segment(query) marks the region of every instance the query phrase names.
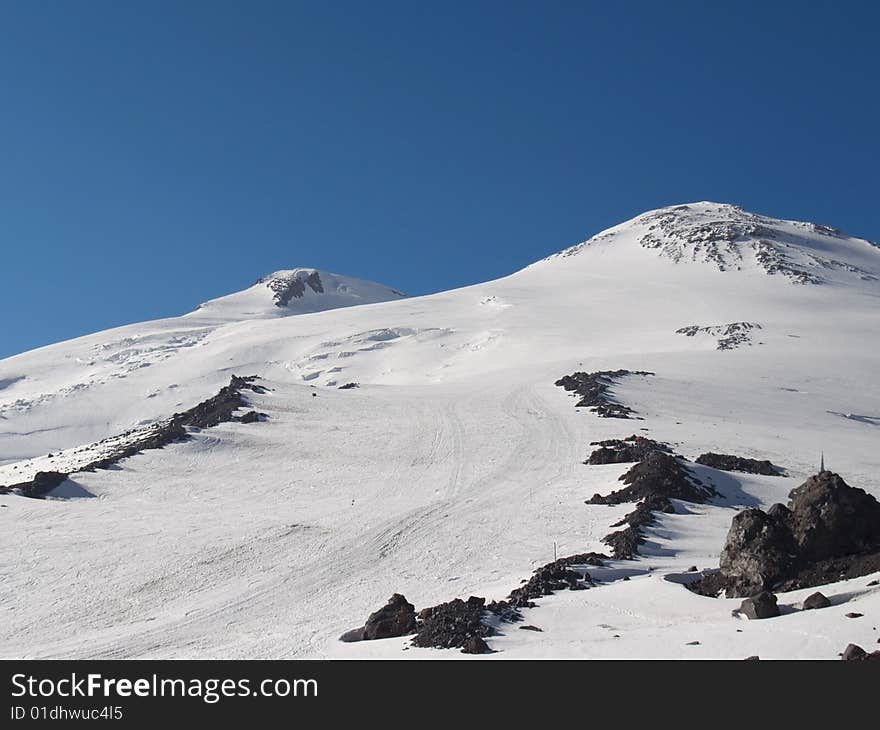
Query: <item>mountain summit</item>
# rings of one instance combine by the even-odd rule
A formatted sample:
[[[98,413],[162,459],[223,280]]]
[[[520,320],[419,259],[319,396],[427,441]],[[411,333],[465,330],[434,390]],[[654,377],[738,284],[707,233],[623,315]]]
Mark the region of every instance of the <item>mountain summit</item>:
[[[855,281],[878,281],[880,277],[880,248],[877,244],[847,235],[837,229],[816,223],[783,220],[749,212],[735,205],[704,201],[667,207],[647,212],[550,257],[570,257],[601,244],[614,242],[617,246],[627,242],[652,251],[676,263],[705,263],[721,271],[758,271],[764,274],[783,277],[796,284],[849,283]]]
[[[249,319],[310,313],[364,304],[370,304],[404,298],[405,294],[382,284],[311,268],[302,267],[293,269],[276,271],[259,279],[248,289],[202,303],[192,315],[227,320]]]

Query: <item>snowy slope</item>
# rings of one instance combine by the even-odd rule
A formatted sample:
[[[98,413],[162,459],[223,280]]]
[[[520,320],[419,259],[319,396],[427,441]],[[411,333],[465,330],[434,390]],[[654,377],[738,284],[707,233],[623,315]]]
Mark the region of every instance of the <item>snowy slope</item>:
[[[406,639],[341,645],[336,639],[397,591],[420,607],[473,594],[499,599],[553,555],[604,549],[599,540],[631,506],[587,506],[584,498],[611,491],[628,465],[583,466],[590,441],[638,432],[669,442],[689,458],[710,450],[769,459],[787,469],[788,478],[729,475],[729,500],[661,518],[645,557],[606,568],[609,584],[599,589],[548,596],[527,618],[545,632],[509,631],[490,642],[497,656],[812,656],[832,658],[849,642],[869,644],[876,621],[843,619],[856,601],[868,618],[880,608],[880,593],[861,578],[824,591],[848,596],[847,606],[741,626],[729,616],[732,602],[696,596],[674,581],[688,566],[714,567],[736,506],[772,504],[814,471],[820,450],[849,483],[880,495],[878,472],[880,248],[821,226],[771,219],[722,204],[698,203],[647,213],[503,279],[448,292],[287,317],[277,315],[276,291],[266,281],[297,279],[306,309],[320,296],[301,275],[288,271],[182,317],[130,326],[36,350],[0,362],[0,484],[15,483],[39,470],[64,467],[77,447],[169,415],[212,394],[232,374],[261,376],[270,391],[251,400],[270,419],[256,424],[229,423],[196,434],[193,440],[127,459],[111,470],[73,475],[65,490],[98,498],[39,500],[0,495],[6,540],[0,547],[0,656],[438,656],[438,651],[406,649]],[[579,408],[553,381],[574,370],[651,370],[655,377],[623,379],[613,390],[643,421],[601,419]],[[729,349],[717,349],[731,323],[753,324]]]
[[[406,295],[383,285],[311,268],[299,268],[271,273],[247,289],[203,303],[194,311],[184,316],[121,327],[39,349],[0,361],[0,464],[105,438],[156,420],[202,399],[228,380],[227,368],[219,363],[205,363],[206,346],[223,339],[236,323],[257,319],[272,319],[400,299]]]

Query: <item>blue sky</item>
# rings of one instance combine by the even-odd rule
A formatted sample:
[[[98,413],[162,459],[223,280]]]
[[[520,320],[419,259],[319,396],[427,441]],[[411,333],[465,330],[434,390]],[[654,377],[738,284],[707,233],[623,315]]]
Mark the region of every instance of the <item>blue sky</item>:
[[[866,238],[880,239],[877,168],[880,157],[880,64],[876,41],[880,12],[875,2],[530,2],[249,2],[0,0],[0,356],[127,322],[183,313],[206,299],[245,287],[267,271],[303,265],[374,279],[414,294],[496,278],[649,208],[703,198],[731,202],[771,215],[822,221]]]

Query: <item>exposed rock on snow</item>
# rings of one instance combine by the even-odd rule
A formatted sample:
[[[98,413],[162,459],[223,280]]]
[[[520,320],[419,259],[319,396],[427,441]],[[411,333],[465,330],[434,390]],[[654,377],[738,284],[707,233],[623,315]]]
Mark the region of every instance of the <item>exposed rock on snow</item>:
[[[854,644],[849,644],[841,655],[841,659],[845,661],[865,661],[867,660],[880,661],[880,651],[876,651],[869,653],[859,646]]]
[[[708,326],[692,325],[677,329],[676,333],[691,337],[698,335],[707,335],[717,339],[717,350],[731,350],[743,345],[751,345],[751,335],[753,329],[762,329],[761,324],[750,322],[736,322],[723,325],[712,325]]]
[[[41,497],[64,482],[68,478],[68,474],[52,471],[45,472],[41,471],[36,473],[32,480],[21,483],[15,484],[5,487],[0,484],[0,493],[11,492],[17,492],[23,496],[36,498]]]
[[[588,407],[600,417],[609,418],[631,418],[634,410],[617,402],[610,393],[610,387],[620,378],[629,375],[649,376],[655,374],[647,371],[631,371],[623,369],[615,371],[578,372],[562,377],[554,384],[583,397],[576,403],[576,407]]]
[[[274,292],[274,301],[277,307],[283,307],[287,305],[291,298],[303,298],[306,286],[316,293],[324,293],[323,284],[318,271],[311,271],[297,270],[284,274],[275,274],[261,280],[257,283],[263,283]]]
[[[612,548],[613,557],[617,559],[631,559],[638,554],[638,547],[644,543],[643,528],[656,522],[655,512],[675,513],[671,498],[691,502],[702,503],[717,493],[713,488],[705,485],[690,473],[680,457],[665,451],[649,449],[643,459],[619,478],[629,486],[606,495],[596,494],[585,503],[590,504],[618,504],[642,500],[634,510],[613,526],[627,525],[624,529],[604,536],[603,542]]]
[[[766,588],[772,587],[793,573],[796,568],[796,545],[786,525],[759,509],[754,508],[741,511],[735,515],[720,558],[721,570],[729,582],[727,590],[729,595],[750,595]]]
[[[742,602],[737,612],[741,615],[751,620],[770,618],[779,616],[779,610],[777,604],[777,597],[772,593],[766,591],[762,591],[756,595],[746,599]]]
[[[696,503],[702,503],[717,493],[713,488],[704,484],[689,471],[680,457],[660,451],[650,451],[643,460],[636,464],[618,479],[628,486],[607,495],[596,494],[585,503],[590,504],[617,504],[632,502],[651,497],[673,498]]]
[[[638,435],[632,435],[624,439],[610,439],[591,443],[591,445],[600,447],[592,452],[585,463],[591,465],[602,465],[616,463],[627,463],[640,461],[653,451],[671,452],[671,448],[666,444]]]
[[[741,269],[749,265],[756,265],[770,275],[784,276],[797,284],[822,284],[827,280],[820,270],[841,270],[865,280],[876,280],[874,274],[850,263],[820,253],[821,249],[801,247],[804,237],[795,226],[780,226],[781,221],[748,212],[736,206],[701,203],[663,209],[645,214],[638,219],[647,229],[640,242],[643,247],[657,250],[675,262],[700,261],[713,264],[721,271]],[[807,224],[813,234],[841,237],[839,233],[829,233],[827,227]]]
[[[483,621],[485,606],[485,598],[471,596],[466,602],[458,598],[423,610],[419,614],[418,632],[412,641],[413,646],[441,648],[462,648],[463,653],[486,653],[489,649],[482,637],[492,635],[493,629]]]
[[[803,610],[812,610],[826,608],[832,605],[830,601],[822,592],[816,592],[807,597],[803,602],[802,606]]]
[[[655,524],[657,520],[655,512],[672,513],[676,512],[672,503],[667,497],[659,495],[652,495],[640,502],[634,511],[629,513],[620,521],[611,526],[615,527],[626,525],[625,529],[605,535],[602,541],[611,547],[613,558],[621,560],[632,560],[639,552],[638,547],[645,542],[643,528]]]
[[[719,454],[710,452],[702,454],[696,458],[695,462],[716,469],[724,471],[731,471],[772,476],[781,476],[782,472],[768,460],[760,460],[727,454]]]
[[[107,468],[124,459],[147,450],[162,448],[171,443],[188,439],[188,428],[209,428],[224,422],[237,420],[244,423],[251,423],[261,420],[262,414],[251,411],[238,418],[233,415],[235,411],[247,405],[242,391],[248,390],[258,393],[266,392],[263,387],[254,383],[256,376],[242,377],[231,375],[229,386],[225,386],[215,395],[182,412],[156,424],[134,430],[78,449],[69,469],[65,471],[37,472],[31,480],[7,486],[0,485],[0,493],[15,491],[23,496],[40,497],[62,483],[70,474]]]
[[[381,639],[408,635],[416,630],[416,617],[414,605],[409,603],[403,595],[395,593],[384,606],[369,616],[364,626],[347,632],[340,637],[340,641],[347,642]]]
[[[792,513],[789,524],[802,560],[808,563],[828,558],[880,549],[880,502],[863,490],[849,486],[839,475],[828,471],[822,471],[791,492],[789,507]]]
[[[747,509],[734,516],[720,560],[721,571],[689,586],[698,592],[713,595],[723,589],[729,597],[747,595],[766,589],[793,590],[866,574],[880,569],[880,503],[861,489],[851,487],[836,473],[822,471],[791,492],[788,508],[775,504],[768,513],[758,509]]]
[[[512,591],[508,597],[509,603],[518,608],[533,606],[532,599],[543,597],[560,590],[580,590],[593,586],[594,582],[586,570],[577,570],[576,567],[588,565],[601,566],[608,557],[598,553],[585,553],[561,558],[537,569],[526,583]]]

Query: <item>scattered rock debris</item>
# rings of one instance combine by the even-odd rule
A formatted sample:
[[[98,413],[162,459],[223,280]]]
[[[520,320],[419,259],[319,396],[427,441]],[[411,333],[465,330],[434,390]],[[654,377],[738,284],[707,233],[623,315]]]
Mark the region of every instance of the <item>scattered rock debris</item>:
[[[743,345],[751,345],[752,330],[759,330],[763,328],[760,324],[751,322],[735,322],[730,324],[705,326],[691,325],[677,329],[675,334],[681,334],[690,337],[697,335],[706,335],[717,338],[716,350],[731,350]]]
[[[576,407],[588,407],[600,417],[628,419],[633,418],[634,410],[616,401],[610,392],[611,386],[620,378],[631,375],[650,376],[655,374],[647,371],[633,371],[621,369],[613,371],[599,371],[591,373],[577,372],[563,377],[556,381],[555,385],[581,396],[580,400],[576,403]]]
[[[7,486],[0,485],[0,493],[15,492],[27,497],[40,498],[62,483],[70,474],[107,468],[124,459],[150,449],[159,449],[171,443],[189,439],[188,429],[210,428],[224,422],[239,421],[246,423],[262,420],[265,416],[252,411],[239,418],[233,415],[235,411],[247,405],[242,391],[265,393],[267,389],[255,383],[257,376],[240,377],[232,375],[229,384],[220,389],[217,394],[189,409],[158,423],[97,442],[94,446],[106,445],[110,448],[99,457],[69,472],[57,471],[38,472],[31,480]]]
[[[656,512],[674,513],[675,509],[671,499],[678,499],[701,504],[716,493],[714,489],[704,484],[690,473],[681,458],[664,451],[652,450],[619,479],[629,486],[606,495],[596,494],[585,503],[590,504],[607,504],[611,505],[639,501],[635,509],[612,527],[627,526],[623,529],[605,536],[602,541],[611,547],[614,559],[631,559],[638,554],[639,546],[645,542],[643,528],[656,523]]]
[[[775,476],[782,476],[783,472],[767,460],[759,460],[727,454],[719,454],[710,452],[699,455],[694,462],[716,469],[724,471],[732,471],[762,475]]]
[[[591,465],[599,465],[636,462],[640,461],[653,451],[659,451],[671,453],[671,449],[668,445],[640,435],[632,435],[624,439],[610,439],[591,443],[591,445],[600,447],[592,452],[585,463]]]

